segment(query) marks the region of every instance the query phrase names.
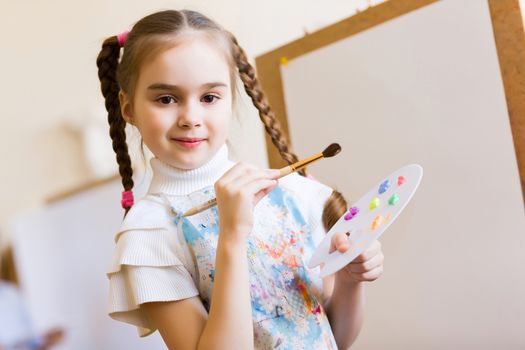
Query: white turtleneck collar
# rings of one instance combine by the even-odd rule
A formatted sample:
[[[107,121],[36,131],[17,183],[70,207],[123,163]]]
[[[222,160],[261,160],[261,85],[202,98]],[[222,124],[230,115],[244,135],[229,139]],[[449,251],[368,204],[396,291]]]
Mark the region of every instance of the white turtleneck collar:
[[[212,159],[202,166],[196,169],[186,170],[176,168],[164,163],[157,158],[152,158],[150,162],[153,171],[153,175],[148,193],[153,194],[164,193],[168,195],[185,195],[214,184],[227,170],[231,168],[234,164],[228,157],[228,149],[226,145],[223,145],[212,158]]]

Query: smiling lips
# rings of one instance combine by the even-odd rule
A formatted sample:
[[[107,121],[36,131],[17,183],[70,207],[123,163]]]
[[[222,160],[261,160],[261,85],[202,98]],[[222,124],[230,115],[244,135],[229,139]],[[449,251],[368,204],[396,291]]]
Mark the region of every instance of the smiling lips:
[[[173,138],[175,139],[171,139],[177,143],[177,144],[190,149],[198,147],[202,142],[206,140],[207,139],[199,138]]]

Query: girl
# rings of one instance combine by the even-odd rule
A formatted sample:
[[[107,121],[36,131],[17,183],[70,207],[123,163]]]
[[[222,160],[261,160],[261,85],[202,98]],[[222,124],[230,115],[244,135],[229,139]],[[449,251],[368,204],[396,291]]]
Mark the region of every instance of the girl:
[[[231,118],[238,76],[258,110],[266,129],[283,158],[289,163],[297,161],[283,137],[255,76],[254,70],[234,36],[201,14],[190,11],[162,11],[141,19],[130,32],[108,38],[103,44],[97,62],[113,143],[124,188],[122,204],[126,212],[125,218],[116,236],[116,252],[108,276],[110,283],[110,317],[137,326],[140,335],[145,336],[158,329],[169,349],[324,349],[347,348],[355,339],[361,327],[363,314],[363,281],[374,281],[382,272],[383,256],[378,242],[335,275],[320,281],[318,269],[308,270],[305,264],[329,227],[345,212],[347,206],[341,195],[324,185],[297,174],[292,174],[276,182],[277,170],[258,169],[248,164],[230,162],[225,144]],[[151,164],[154,175],[147,195],[133,205],[132,169],[124,131],[126,123],[134,125],[139,131],[144,142],[154,155]],[[217,206],[190,217],[182,218],[179,214],[214,197],[218,198]],[[343,232],[333,240],[333,248],[345,252],[349,247]]]

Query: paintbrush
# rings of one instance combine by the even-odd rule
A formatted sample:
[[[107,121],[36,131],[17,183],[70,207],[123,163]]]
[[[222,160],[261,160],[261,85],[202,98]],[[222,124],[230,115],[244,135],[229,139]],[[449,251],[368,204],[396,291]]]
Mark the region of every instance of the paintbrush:
[[[279,174],[276,179],[278,179],[297,171],[302,169],[308,165],[322,158],[327,158],[332,157],[338,154],[341,150],[340,144],[335,143],[331,143],[325,150],[320,153],[314,155],[305,159],[279,169]],[[208,201],[185,212],[182,216],[191,216],[210,208],[217,204],[216,197]]]

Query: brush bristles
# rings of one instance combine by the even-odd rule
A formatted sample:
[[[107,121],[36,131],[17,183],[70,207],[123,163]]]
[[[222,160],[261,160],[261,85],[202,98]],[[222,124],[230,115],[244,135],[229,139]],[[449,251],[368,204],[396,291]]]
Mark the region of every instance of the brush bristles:
[[[341,149],[340,145],[336,143],[332,143],[322,152],[323,156],[323,157],[327,158],[328,157],[332,157],[339,153],[341,150]]]

